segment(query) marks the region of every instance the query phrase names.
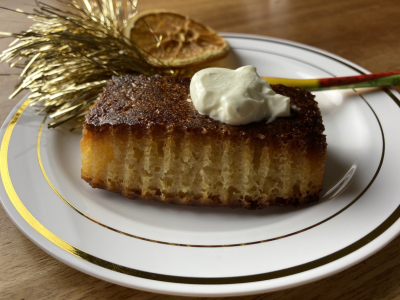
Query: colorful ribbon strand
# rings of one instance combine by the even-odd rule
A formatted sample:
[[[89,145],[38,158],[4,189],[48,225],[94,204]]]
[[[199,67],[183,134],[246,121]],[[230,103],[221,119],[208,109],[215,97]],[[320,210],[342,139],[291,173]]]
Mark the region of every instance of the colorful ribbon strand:
[[[385,72],[354,76],[342,77],[323,78],[315,79],[295,79],[277,78],[261,77],[271,84],[282,84],[287,86],[296,87],[300,87],[305,89],[314,91],[319,90],[342,89],[354,88],[371,87],[376,87],[400,85],[400,71],[391,71],[389,72]]]

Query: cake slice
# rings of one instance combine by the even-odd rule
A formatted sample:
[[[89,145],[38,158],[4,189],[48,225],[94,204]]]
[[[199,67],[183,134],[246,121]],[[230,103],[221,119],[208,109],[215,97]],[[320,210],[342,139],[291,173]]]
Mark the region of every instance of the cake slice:
[[[152,77],[140,76],[113,77],[86,117],[81,144],[82,158],[82,177],[93,187],[116,192],[133,199],[140,198],[187,205],[242,207],[252,209],[273,205],[302,204],[318,200],[321,188],[326,154],[326,140],[320,112],[313,95],[306,90],[279,85],[271,86],[275,92],[289,97],[291,102],[291,116],[277,119],[269,123],[263,121],[237,126],[221,123],[198,113],[191,103],[189,94],[190,78],[161,77],[157,75]]]

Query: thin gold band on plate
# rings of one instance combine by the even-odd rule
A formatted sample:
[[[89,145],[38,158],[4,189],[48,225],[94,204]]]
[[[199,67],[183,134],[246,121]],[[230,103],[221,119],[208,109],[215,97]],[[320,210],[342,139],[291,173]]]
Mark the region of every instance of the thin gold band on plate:
[[[149,242],[157,243],[166,245],[186,247],[205,248],[234,247],[251,245],[265,243],[289,237],[310,230],[330,220],[340,214],[351,206],[367,191],[374,181],[379,172],[383,162],[385,150],[385,142],[383,130],[380,122],[375,112],[369,104],[360,93],[354,90],[357,95],[368,105],[375,117],[382,135],[382,153],[378,167],[374,175],[370,181],[357,197],[356,197],[347,205],[332,215],[312,225],[287,234],[267,239],[250,242],[242,243],[215,245],[186,244],[162,241],[147,238],[121,231],[104,224],[87,215],[75,207],[66,199],[60,193],[51,182],[46,173],[41,160],[40,151],[40,139],[45,121],[44,119],[39,131],[37,145],[37,152],[39,164],[44,177],[49,185],[58,196],[62,200],[70,207],[84,217],[101,226],[108,229],[123,235]],[[259,52],[265,53],[279,55],[270,51],[263,50]],[[389,91],[385,91],[393,100],[397,99],[393,95],[389,95]],[[256,51],[244,48],[237,48],[243,50]],[[301,62],[302,61],[296,58],[288,57],[290,58]],[[319,68],[323,71],[329,74],[326,70]],[[351,67],[351,66],[346,64],[346,66]],[[284,55],[278,54],[282,56]],[[313,66],[317,68],[319,67]]]

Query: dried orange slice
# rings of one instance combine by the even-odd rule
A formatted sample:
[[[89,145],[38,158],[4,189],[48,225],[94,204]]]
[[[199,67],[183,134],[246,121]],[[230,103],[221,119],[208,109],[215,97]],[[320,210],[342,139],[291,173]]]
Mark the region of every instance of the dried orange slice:
[[[148,54],[148,59],[151,64],[157,67],[186,67],[190,65],[197,64],[216,59],[221,58],[227,54],[229,50],[229,45],[224,39],[211,29],[187,17],[174,12],[162,11],[149,11],[137,15],[130,19],[124,30],[123,34],[134,42]]]

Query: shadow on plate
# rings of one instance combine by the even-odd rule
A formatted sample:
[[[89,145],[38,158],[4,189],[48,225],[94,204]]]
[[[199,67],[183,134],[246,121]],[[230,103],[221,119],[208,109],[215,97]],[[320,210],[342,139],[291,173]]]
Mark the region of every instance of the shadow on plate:
[[[359,189],[359,184],[356,176],[354,176],[357,169],[357,165],[355,164],[350,165],[343,162],[340,157],[333,152],[329,151],[329,148],[328,148],[323,185],[323,189],[320,193],[320,202],[330,201],[331,200],[345,198],[343,197],[339,197],[340,195],[344,196],[347,194],[352,194]]]

